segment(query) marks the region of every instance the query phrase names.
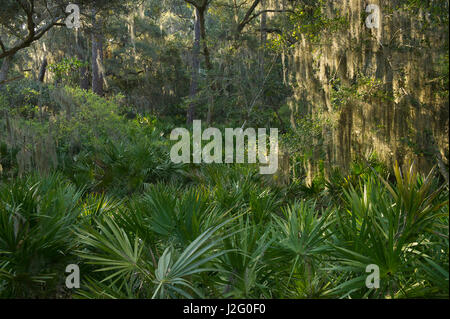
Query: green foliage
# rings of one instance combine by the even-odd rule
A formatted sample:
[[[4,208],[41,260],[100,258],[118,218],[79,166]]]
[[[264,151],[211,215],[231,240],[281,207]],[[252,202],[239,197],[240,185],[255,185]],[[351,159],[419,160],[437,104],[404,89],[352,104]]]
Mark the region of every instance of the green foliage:
[[[299,40],[302,35],[313,41],[317,41],[321,38],[320,34],[323,35],[324,31],[331,33],[335,32],[347,26],[348,23],[344,17],[339,16],[339,14],[332,18],[327,17],[325,10],[325,6],[326,4],[324,0],[320,0],[300,5],[296,10],[295,14],[290,18],[294,20],[296,27],[292,34],[293,37]]]
[[[275,217],[276,226],[274,234],[276,244],[275,249],[279,250],[280,262],[288,265],[289,277],[287,284],[293,283],[292,297],[312,298],[320,296],[322,291],[329,283],[321,280],[320,262],[325,253],[330,253],[330,244],[326,241],[330,235],[329,231],[331,222],[329,218],[331,212],[323,212],[319,217],[319,211],[310,203],[302,202],[300,203],[295,203],[283,210],[283,217]],[[318,281],[313,280],[318,277]]]
[[[327,35],[331,36],[341,30],[345,29],[349,25],[347,18],[341,15],[337,11],[330,15],[327,11],[327,4],[325,0],[321,0],[317,1],[303,1],[296,4],[293,11],[289,16],[289,26],[286,31],[276,36],[271,42],[271,48],[278,50],[285,48],[293,48],[295,44],[303,39],[308,39],[313,43],[317,43],[324,40],[327,41],[328,37],[325,36]]]
[[[67,82],[74,73],[82,67],[88,67],[89,63],[85,60],[84,62],[79,60],[75,57],[67,58],[65,57],[60,61],[49,65],[48,67],[50,71],[54,73],[57,82],[64,81],[62,82]]]
[[[113,184],[117,190],[117,194],[128,194],[136,190],[143,190],[143,186],[156,178],[164,180],[181,179],[184,170],[183,166],[173,164],[168,157],[168,144],[159,128],[160,124],[152,117],[142,115],[130,120],[123,117],[126,107],[122,102],[123,97],[119,95],[106,99],[84,90],[67,87],[58,88],[43,86],[24,88],[20,85],[6,86],[5,93],[11,103],[17,103],[16,108],[10,104],[3,111],[7,116],[5,122],[0,121],[1,139],[0,158],[3,174],[13,176],[18,173],[19,159],[16,154],[26,152],[40,142],[47,143],[51,141],[58,157],[57,162],[60,168],[76,185],[101,192]],[[37,149],[31,156],[33,163],[44,161]],[[53,100],[53,106],[50,110],[45,104],[46,99]],[[29,105],[35,105],[32,113],[24,111]],[[25,135],[21,138],[17,131]]]
[[[290,190],[266,186],[262,179],[243,167],[222,165],[201,167],[200,171],[190,171],[185,182],[168,181],[144,187],[144,192],[119,201],[110,195],[83,194],[71,184],[56,175],[45,178],[32,177],[2,185],[0,189],[0,255],[0,293],[2,297],[19,296],[30,298],[40,296],[62,297],[71,293],[63,287],[65,277],[64,266],[74,263],[79,264],[84,274],[81,288],[73,296],[79,298],[224,298],[375,298],[448,297],[448,195],[448,189],[438,186],[433,171],[427,177],[419,176],[412,165],[403,170],[394,166],[394,180],[386,180],[384,169],[355,163],[350,175],[336,175],[319,194],[300,193],[304,200],[293,201],[284,195]],[[365,287],[366,267],[369,263],[380,266],[380,289],[369,289]],[[331,194],[334,198],[324,208],[318,203]],[[112,184],[103,189],[111,194],[117,194]],[[328,189],[340,190],[338,197]]]
[[[31,177],[6,184],[0,185],[0,297],[20,297],[24,298],[53,297],[60,294],[61,286],[64,281],[61,276],[70,260],[73,248],[73,227],[81,213],[80,200],[82,193],[59,176],[53,175],[45,178],[39,177]]]
[[[283,135],[283,145],[290,154],[295,154],[297,155],[296,159],[302,164],[313,157],[314,153],[323,143],[322,131],[324,126],[331,127],[332,124],[330,120],[323,119],[319,116],[313,118],[311,115],[298,115],[295,119],[295,128],[291,128],[287,133]]]
[[[363,183],[355,190],[352,186],[350,190],[345,192],[345,209],[339,212],[338,226],[335,239],[340,245],[334,245],[339,266],[334,267],[334,271],[347,272],[349,276],[346,281],[332,290],[336,294],[343,296],[354,295],[359,297],[408,298],[412,290],[415,297],[420,294],[424,297],[430,296],[427,287],[429,283],[418,278],[419,271],[424,270],[423,263],[433,265],[433,261],[429,262],[430,257],[427,253],[430,247],[441,244],[431,237],[430,230],[446,227],[439,222],[441,218],[448,215],[448,200],[434,201],[442,189],[433,189],[433,184],[430,175],[422,181],[418,177],[413,164],[403,174],[398,166],[394,167],[396,182],[395,186],[381,178],[375,178]],[[366,278],[365,267],[370,264],[374,264],[380,267],[381,288],[377,290],[371,290],[360,287]],[[434,266],[433,273],[438,276],[446,275],[444,270]],[[438,293],[446,293],[444,288]]]
[[[382,102],[393,101],[393,97],[391,93],[387,92],[384,88],[384,85],[382,81],[378,79],[368,77],[364,75],[359,75],[354,83],[349,86],[343,85],[340,79],[338,78],[332,81],[331,86],[332,84],[333,91],[331,95],[333,107],[338,110],[342,107],[348,105],[349,103],[357,101],[362,102],[366,102],[372,99]]]
[[[416,0],[403,0],[399,2],[398,7],[402,8],[408,11],[412,14],[417,15],[421,11],[426,13],[426,15],[429,19],[420,18],[422,25],[422,30],[432,29],[439,25],[447,23],[448,24],[449,17],[448,10],[448,2],[444,1],[417,0]]]
[[[52,100],[50,96],[51,88],[40,83],[41,82],[24,79],[19,81],[13,82],[5,85],[0,88],[0,109],[12,116],[20,116],[26,118],[35,118],[42,115],[39,112],[41,108],[46,108],[53,112],[57,107],[56,102]]]

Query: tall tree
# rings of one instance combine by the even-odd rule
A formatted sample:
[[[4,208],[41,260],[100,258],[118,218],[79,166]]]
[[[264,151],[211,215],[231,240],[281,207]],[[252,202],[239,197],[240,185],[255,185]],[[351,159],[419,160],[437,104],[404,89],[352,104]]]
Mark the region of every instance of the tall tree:
[[[0,69],[0,87],[7,79],[11,63],[12,57],[12,56],[7,56],[2,60],[3,62]]]
[[[48,63],[47,57],[45,56],[44,55],[43,61],[41,65],[38,77],[38,81],[43,82],[44,82],[45,75]]]
[[[212,69],[212,65],[208,46],[206,37],[206,16],[208,7],[213,0],[184,0],[188,3],[194,6],[198,12],[197,14],[199,23],[201,40],[205,62],[205,65],[208,70]]]
[[[197,94],[198,88],[199,77],[200,67],[199,55],[200,51],[200,40],[201,36],[200,29],[200,23],[199,10],[196,8],[194,8],[195,15],[194,28],[194,42],[192,56],[192,75],[190,89],[190,95],[191,101],[188,108],[187,117],[187,123],[188,125],[192,123],[194,119],[195,113],[195,102],[193,100]]]
[[[94,7],[92,10],[92,22],[93,26],[92,31],[92,91],[96,94],[102,96],[104,93],[103,83],[104,79],[103,56],[103,35],[101,21],[97,14],[98,10]]]
[[[122,13],[127,14],[128,9],[127,7],[128,1],[110,0],[98,0],[94,1],[90,1],[92,26],[91,32],[91,45],[92,53],[91,57],[92,79],[92,89],[94,93],[101,96],[104,95],[104,89],[105,73],[103,61],[104,45],[104,28],[103,23],[104,21],[103,16],[109,15],[113,12],[117,14]]]
[[[77,32],[76,37],[76,44],[77,58],[81,61],[87,61],[88,59],[88,45],[87,40],[84,36],[84,33],[80,32]],[[80,88],[84,90],[89,90],[90,85],[89,76],[89,68],[87,64],[83,63],[79,70],[80,74]]]

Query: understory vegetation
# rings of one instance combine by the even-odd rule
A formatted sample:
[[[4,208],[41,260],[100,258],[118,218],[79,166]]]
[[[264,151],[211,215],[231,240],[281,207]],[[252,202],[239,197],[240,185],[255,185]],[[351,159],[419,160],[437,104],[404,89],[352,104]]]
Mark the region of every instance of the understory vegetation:
[[[281,183],[275,177],[258,175],[258,166],[246,164],[214,165],[172,164],[168,156],[171,143],[167,138],[166,125],[154,118],[141,116],[129,120],[122,114],[117,98],[105,99],[80,89],[40,87],[40,91],[64,97],[65,104],[52,111],[20,110],[16,117],[10,114],[1,120],[2,136],[6,136],[1,146],[0,227],[0,297],[53,298],[348,298],[410,298],[421,297],[448,298],[449,243],[448,238],[448,190],[434,170],[427,176],[418,175],[413,162],[403,167],[385,168],[374,155],[353,164],[348,175],[335,170],[329,179],[318,177],[308,186],[300,169],[287,183]],[[82,280],[81,289],[65,289],[65,267],[70,264],[79,264]],[[380,267],[380,289],[366,288],[366,267],[372,263]],[[33,141],[36,137],[50,141],[40,153]]]

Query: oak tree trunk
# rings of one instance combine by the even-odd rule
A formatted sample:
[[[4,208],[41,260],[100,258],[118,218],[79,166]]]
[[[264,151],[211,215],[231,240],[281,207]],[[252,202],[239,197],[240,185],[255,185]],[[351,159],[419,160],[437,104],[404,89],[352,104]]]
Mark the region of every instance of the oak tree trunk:
[[[43,61],[41,65],[38,77],[38,81],[43,82],[44,82],[47,66],[48,64],[47,57],[44,57]]]
[[[2,83],[6,81],[7,79],[11,63],[12,57],[10,56],[6,56],[8,57],[2,58],[3,62],[0,69],[0,85],[1,87]]]
[[[89,45],[87,40],[85,36],[80,32],[81,33],[77,33],[76,40],[76,44],[77,58],[84,63],[84,62],[88,60],[89,54],[88,49]],[[85,90],[89,90],[90,85],[89,76],[89,68],[88,66],[83,64],[79,69],[80,74],[79,75],[79,84],[81,89]]]

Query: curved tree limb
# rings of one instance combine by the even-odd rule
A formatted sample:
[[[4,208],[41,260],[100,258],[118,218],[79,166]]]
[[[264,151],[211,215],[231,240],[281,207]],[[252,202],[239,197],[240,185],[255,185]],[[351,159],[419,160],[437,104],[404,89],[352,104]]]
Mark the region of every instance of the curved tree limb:
[[[36,30],[36,25],[33,19],[35,1],[23,2],[25,1],[17,0],[16,1],[20,6],[25,13],[27,21],[27,25],[28,33],[26,37],[22,39],[15,43],[13,47],[7,48],[0,38],[0,49],[1,47],[0,59],[7,57],[12,56],[22,49],[30,46],[33,42],[38,40],[48,31],[55,25],[60,25],[59,21],[66,16],[64,15],[54,18],[48,23],[42,27]]]

